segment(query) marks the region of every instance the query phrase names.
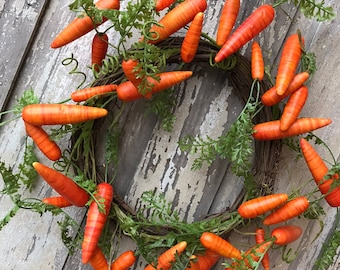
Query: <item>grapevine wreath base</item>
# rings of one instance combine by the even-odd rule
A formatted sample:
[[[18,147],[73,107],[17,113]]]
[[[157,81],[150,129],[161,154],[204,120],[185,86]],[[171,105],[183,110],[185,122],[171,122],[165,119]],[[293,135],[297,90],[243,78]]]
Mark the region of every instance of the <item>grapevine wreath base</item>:
[[[194,70],[198,67],[202,67],[206,69],[211,69],[220,72],[222,71],[226,79],[233,89],[233,94],[237,95],[243,104],[246,104],[249,99],[249,94],[255,96],[259,94],[255,91],[251,92],[252,87],[254,82],[251,76],[251,67],[248,59],[240,54],[234,55],[218,66],[212,66],[211,56],[217,53],[217,49],[211,42],[201,39],[196,56],[192,63],[183,66],[179,53],[179,50],[183,40],[183,37],[173,37],[159,43],[157,46],[165,50],[168,48],[174,49],[174,53],[166,59],[166,65],[168,69],[173,69]],[[277,169],[277,165],[281,150],[281,140],[273,140],[271,141],[254,141],[253,144],[254,149],[253,168],[251,173],[257,196],[265,195],[271,193]],[[103,148],[102,142],[110,124],[115,121],[107,117],[117,118],[117,112],[119,112],[122,106],[130,106],[131,103],[125,104],[116,98],[106,101],[104,96],[100,102],[105,104],[105,108],[112,113],[108,116],[102,119],[95,120],[92,129],[93,148],[99,153],[103,153],[99,148]],[[247,192],[244,188],[238,199],[231,207],[220,213],[204,217],[202,220],[195,221],[192,225],[195,226],[195,223],[203,223],[215,220],[228,224],[218,232],[225,237],[235,228],[244,223],[244,221],[237,220],[236,222],[232,221],[232,214],[247,196]],[[164,226],[149,226],[143,218],[143,225],[139,226],[139,231],[132,235],[131,232],[125,232],[135,240],[145,243],[154,239],[174,233],[178,233],[176,228],[171,227],[171,223]],[[110,217],[112,224],[120,224],[124,231],[122,224],[127,224],[133,220],[137,223],[140,217],[133,208],[128,205],[118,194],[115,194],[113,200],[113,208],[116,214]],[[81,152],[76,161],[77,167],[92,174],[95,170],[97,182],[102,182],[105,177],[105,169],[109,170],[110,175],[114,174],[118,167],[108,168],[103,168],[102,164],[97,163],[93,164],[88,163],[88,159],[82,155],[84,151],[81,148]],[[119,65],[112,72],[97,76],[93,84],[95,86],[113,83],[118,84],[124,80],[124,75]],[[254,124],[260,122],[268,121],[273,119],[272,108],[263,106],[254,119]],[[259,82],[260,88],[260,95],[272,86],[267,77],[263,81]],[[72,145],[75,145],[82,131],[80,128],[71,138]],[[124,130],[124,121],[117,120],[116,128],[120,130]],[[148,260],[148,254],[143,253],[143,246],[137,246],[140,252]],[[118,141],[125,140],[121,136]],[[89,179],[93,178],[93,175],[88,175]],[[103,160],[100,157],[94,160]],[[177,91],[177,89],[173,89],[169,91]],[[231,222],[228,223],[229,218]]]

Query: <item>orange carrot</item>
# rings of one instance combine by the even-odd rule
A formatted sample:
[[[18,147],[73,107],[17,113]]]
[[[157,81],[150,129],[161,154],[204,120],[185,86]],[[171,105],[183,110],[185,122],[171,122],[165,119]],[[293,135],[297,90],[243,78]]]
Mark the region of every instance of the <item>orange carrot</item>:
[[[74,205],[81,207],[85,205],[89,199],[89,195],[86,191],[76,184],[73,180],[59,172],[53,169],[38,162],[35,162],[32,164],[34,168],[43,179],[57,192],[67,200]]]
[[[31,124],[24,122],[27,135],[32,138],[35,144],[46,157],[53,161],[60,159],[62,154],[60,149],[58,145],[52,140],[50,138],[46,131],[40,126],[31,125]]]
[[[83,122],[99,118],[106,116],[108,112],[106,109],[94,107],[78,105],[70,104],[32,104],[24,107],[22,111],[22,117],[24,121],[32,125],[46,125],[71,124]]]
[[[102,60],[105,59],[106,54],[108,49],[108,37],[106,33],[96,33],[92,41],[92,55],[91,62],[93,67],[94,64],[94,69],[97,71],[99,71],[99,67],[103,66],[102,65]]]
[[[309,202],[306,196],[300,196],[289,201],[266,217],[263,221],[264,226],[265,225],[271,225],[286,221],[290,219],[298,216],[305,212],[309,206]]]
[[[302,72],[297,74],[296,74],[293,79],[289,85],[287,90],[284,95],[279,96],[277,93],[275,86],[271,88],[264,93],[261,98],[263,105],[268,106],[272,106],[279,103],[281,101],[293,93],[301,87],[302,87],[309,77],[309,73],[307,72]]]
[[[301,137],[300,144],[301,150],[307,165],[312,175],[322,194],[327,194],[325,198],[329,205],[333,207],[337,207],[340,206],[340,187],[338,186],[331,190],[333,181],[338,179],[339,177],[337,174],[333,176],[333,179],[328,179],[324,180],[324,178],[328,172],[328,168],[325,163],[320,156],[308,141],[302,138]]]
[[[277,193],[255,198],[244,202],[239,206],[238,210],[237,210],[241,217],[246,218],[254,218],[267,212],[279,206],[288,200],[288,195],[284,193]]]
[[[258,79],[256,80],[262,81],[264,77],[264,62],[261,48],[258,42],[254,41],[252,44],[251,51],[251,64],[252,78],[253,80]]]
[[[89,32],[103,23],[108,20],[106,18],[102,18],[102,22],[95,25],[90,17],[85,15],[85,16],[76,18],[58,34],[56,38],[52,41],[51,48],[58,48],[68,44],[73,41],[81,37]],[[100,0],[94,5],[99,9],[119,9],[120,5],[120,0]]]
[[[230,268],[226,268],[231,270],[233,269],[235,270],[242,269],[252,269],[251,264],[251,262],[258,262],[264,252],[267,252],[268,248],[273,245],[274,241],[266,241],[264,242],[256,245],[247,250],[243,255],[243,257],[241,261],[236,261],[232,263],[232,267]]]
[[[265,242],[265,232],[263,228],[257,228],[255,231],[255,238],[256,244],[261,244]],[[261,262],[264,269],[265,270],[269,270],[270,268],[270,261],[268,252],[266,252]]]
[[[222,46],[227,40],[227,39],[231,32],[235,24],[238,14],[240,7],[240,0],[226,0],[222,9],[218,25],[216,40],[216,42],[218,46]]]
[[[191,255],[189,259],[189,266],[184,269],[187,270],[201,270],[201,269],[198,263],[198,259],[196,255]]]
[[[107,220],[108,215],[110,211],[111,204],[113,197],[113,189],[111,185],[107,183],[98,184],[95,196],[97,201],[93,201],[91,203],[89,208],[85,226],[84,238],[82,244],[82,262],[85,264],[89,262],[91,258],[94,253],[102,231]],[[104,212],[101,211],[99,207],[97,202],[101,203],[103,199],[104,201],[102,205],[104,208]]]
[[[284,107],[280,120],[280,130],[285,131],[295,122],[303,108],[308,96],[308,89],[306,86],[302,86],[291,95],[288,100],[285,106]]]
[[[173,262],[175,262],[176,258],[176,254],[179,255],[185,250],[187,246],[187,242],[185,241],[181,241],[164,252],[158,257],[157,268],[157,270],[166,270],[171,268]]]
[[[207,7],[207,0],[185,0],[179,4],[174,8],[163,16],[159,22],[159,25],[155,25],[151,27],[150,32],[152,35],[152,40],[148,41],[151,43],[156,43],[167,38],[174,33],[192,21],[198,12],[204,12]]]
[[[216,253],[217,254],[226,258],[234,258],[238,259],[242,258],[240,251],[226,240],[214,233],[209,232],[205,232],[201,234],[200,239],[201,244],[206,248]]]
[[[332,121],[328,118],[298,118],[290,127],[287,131],[280,131],[280,120],[276,120],[265,122],[258,124],[253,127],[254,133],[251,135],[257,140],[274,140],[303,134],[320,128],[329,125]]]
[[[123,60],[122,63],[122,69],[125,75],[129,81],[133,83],[136,88],[138,88],[139,84],[143,81],[142,80],[138,74],[139,71],[137,67],[139,63],[138,60],[129,59],[127,60]]]
[[[293,79],[302,54],[301,40],[298,34],[293,34],[288,37],[285,43],[283,48],[279,64],[277,74],[276,81],[275,85],[277,93],[280,96],[286,92],[289,85]]]
[[[220,255],[208,249],[207,249],[204,254],[200,255],[197,255],[197,260],[196,264],[198,264],[200,270],[210,270],[216,263],[221,257]]]
[[[94,253],[89,262],[94,270],[108,270],[108,264],[106,260],[105,256],[102,251],[99,247],[98,244],[95,249]]]
[[[175,3],[176,0],[156,0],[155,9],[158,13],[159,12],[164,9],[169,7],[174,3]]]
[[[113,84],[108,84],[110,85],[104,85],[86,88],[80,90],[74,91],[71,95],[71,99],[75,102],[79,102],[86,101],[91,98],[97,96],[105,94],[110,93],[116,90],[117,85]]]
[[[255,37],[267,27],[271,23],[274,18],[275,12],[274,8],[270,5],[265,4],[256,9],[233,33],[227,40],[219,51],[215,57],[215,62],[220,62],[231,55],[237,51],[248,42]]]
[[[130,268],[135,263],[136,259],[136,257],[133,251],[131,250],[129,250],[124,252],[118,257],[116,259],[111,265],[111,270],[126,270]]]
[[[186,63],[190,63],[194,58],[196,54],[199,44],[201,32],[202,31],[204,15],[203,12],[198,12],[200,13],[197,13],[192,22],[185,36],[181,47],[180,54],[182,61]]]
[[[150,85],[153,85],[151,92],[153,94],[161,91],[171,87],[190,77],[192,75],[192,71],[172,71],[168,72],[165,72],[158,74],[160,80],[158,81],[150,77],[148,79]],[[132,82],[127,81],[120,84],[116,89],[119,100],[120,99],[123,101],[131,101],[139,99],[144,96],[139,92],[139,89],[134,86]]]
[[[53,197],[49,197],[42,199],[42,202],[46,204],[52,205],[57,207],[62,208],[74,205],[62,196],[55,196]]]
[[[274,243],[278,245],[286,245],[296,240],[300,237],[302,233],[302,229],[300,227],[293,225],[285,225],[276,228],[272,230],[271,235],[271,236],[275,238],[275,239]]]

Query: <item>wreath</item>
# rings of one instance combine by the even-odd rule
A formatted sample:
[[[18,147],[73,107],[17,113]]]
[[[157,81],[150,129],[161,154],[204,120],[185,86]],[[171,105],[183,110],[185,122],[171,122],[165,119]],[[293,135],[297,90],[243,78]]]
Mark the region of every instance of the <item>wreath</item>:
[[[159,42],[153,42],[161,36],[153,27],[164,27],[161,22],[151,19],[160,14],[159,10],[155,10],[153,1],[144,0],[126,4],[125,10],[119,11],[119,5],[110,9],[103,9],[89,1],[74,1],[70,6],[70,10],[86,12],[79,18],[91,18],[92,27],[97,31],[95,36],[105,47],[104,53],[100,60],[93,61],[92,70],[94,79],[88,88],[92,90],[109,85],[111,89],[75,102],[84,103],[80,106],[105,109],[109,113],[104,117],[79,123],[63,124],[59,129],[53,129],[49,137],[54,139],[70,136],[70,145],[55,162],[53,170],[69,178],[86,192],[87,196],[83,204],[96,209],[99,215],[104,216],[105,229],[86,263],[90,263],[95,269],[97,260],[105,261],[106,268],[110,261],[117,264],[120,258],[117,253],[119,249],[115,247],[120,235],[125,234],[135,241],[137,248],[135,252],[130,251],[126,254],[132,255],[130,267],[139,254],[150,264],[165,268],[182,269],[193,267],[207,255],[208,245],[202,241],[203,234],[208,232],[225,242],[231,232],[252,222],[252,217],[242,216],[240,206],[253,199],[272,195],[278,162],[283,141],[300,154],[297,138],[260,140],[252,138],[255,125],[280,119],[282,106],[262,106],[261,97],[275,84],[268,73],[262,78],[254,78],[252,71],[252,62],[237,50],[221,61],[213,61],[222,47],[213,39],[200,31],[193,59],[184,62],[181,51],[186,37],[168,36]],[[132,72],[139,85],[134,85],[136,98],[146,103],[147,110],[157,115],[160,124],[166,131],[171,132],[175,119],[174,112],[176,105],[174,97],[181,91],[177,86],[167,87],[160,92],[152,92],[161,80],[159,74],[185,70],[195,71],[199,68],[220,71],[233,88],[233,92],[245,106],[237,119],[225,133],[216,139],[209,137],[204,138],[192,135],[185,136],[178,142],[182,152],[199,154],[193,164],[192,170],[199,170],[204,163],[210,164],[218,158],[230,162],[232,172],[243,179],[244,187],[237,200],[233,205],[221,212],[190,223],[181,219],[179,214],[162,194],[158,194],[153,191],[144,191],[140,209],[134,209],[117,194],[113,193],[108,197],[97,187],[103,183],[114,183],[119,162],[120,145],[123,139],[121,135],[124,129],[124,112],[129,106],[127,100],[120,98],[118,87],[127,81],[127,74],[122,65],[128,58],[136,63]],[[36,170],[43,177],[38,168],[38,162],[33,153],[33,146],[27,142],[24,161],[20,167],[20,172],[16,174],[2,162],[0,168],[5,184],[3,192],[10,195],[16,205],[0,223],[0,229],[7,224],[12,216],[21,208],[30,209],[41,214],[47,211],[57,214],[64,214],[65,218],[60,224],[62,232],[62,240],[72,253],[79,249],[82,243],[86,242],[85,230],[61,209],[72,204],[68,199],[62,207],[40,199],[23,199],[18,193],[20,185],[31,188],[36,177]],[[212,265],[222,256],[232,259],[224,262],[225,266],[240,269],[247,267],[257,268],[272,245],[285,245],[274,241],[275,236],[273,231],[270,237],[262,240],[266,247],[259,242],[247,251],[227,255],[211,247],[214,253]],[[330,20],[333,15],[331,8],[309,1],[300,4],[305,15],[320,20]],[[27,116],[23,109],[38,102],[32,90],[28,90],[18,102],[15,114],[21,115],[26,122],[35,117]],[[121,36],[118,45],[114,45],[116,55],[106,55],[108,42],[106,33],[112,26]],[[322,197],[314,201],[302,214],[307,218],[316,218],[323,213],[319,201],[331,193],[327,190]],[[315,66],[312,55],[302,49],[302,59],[301,72],[313,73]],[[139,29],[143,38],[126,49],[126,40],[134,35],[132,29]],[[65,66],[76,62],[76,67],[69,73],[84,74],[84,80],[78,88],[86,81],[86,74],[79,71],[77,61],[73,56],[62,61]],[[103,17],[108,19],[113,23],[104,33],[99,31],[98,25],[103,22]],[[174,257],[164,264],[159,254],[169,249]],[[338,170],[336,163],[323,177],[334,177]],[[324,143],[309,130],[298,134],[309,132],[306,139],[315,139],[320,143]],[[181,5],[181,1],[170,4],[168,12]],[[298,42],[302,47],[303,39],[298,32]],[[300,196],[292,194],[289,202]],[[188,20],[184,28],[189,32]],[[62,46],[52,42],[52,47]],[[185,243],[183,251],[179,245]],[[288,196],[280,204],[288,200]],[[99,152],[101,156],[95,156]]]

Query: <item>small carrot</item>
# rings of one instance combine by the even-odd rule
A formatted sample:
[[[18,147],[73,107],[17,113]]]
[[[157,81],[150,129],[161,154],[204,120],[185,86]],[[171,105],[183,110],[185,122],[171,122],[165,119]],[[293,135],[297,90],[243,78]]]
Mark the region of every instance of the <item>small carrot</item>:
[[[252,78],[253,80],[258,79],[256,80],[262,81],[264,77],[264,62],[261,48],[258,42],[254,41],[252,44],[251,49],[251,64]]]
[[[58,48],[68,44],[73,41],[81,37],[89,32],[103,23],[108,20],[106,18],[102,18],[102,22],[95,25],[92,20],[89,16],[84,16],[82,17],[78,17],[72,21],[69,25],[64,28],[51,43],[51,48]],[[101,9],[120,9],[120,0],[100,0],[95,3],[96,8]]]
[[[274,242],[272,241],[266,241],[264,242],[256,245],[247,250],[243,255],[243,257],[241,261],[236,261],[232,263],[232,267],[226,269],[230,270],[247,269],[252,269],[252,266],[251,266],[254,262],[258,262],[265,251],[267,255],[267,250],[272,246]]]
[[[301,87],[302,87],[309,77],[309,73],[307,72],[303,72],[296,74],[293,79],[289,85],[287,90],[284,95],[279,96],[277,93],[275,86],[274,86],[268,90],[262,95],[261,100],[263,105],[266,106],[272,106],[279,103],[281,101],[293,93]]]
[[[171,71],[169,72],[164,72],[157,75],[161,79],[158,81],[150,77],[149,76],[148,81],[152,86],[151,93],[153,94],[161,91],[171,87],[179,83],[188,78],[192,75],[192,71]],[[132,82],[127,81],[118,85],[117,90],[116,88],[117,94],[119,99],[123,101],[131,101],[139,99],[144,96],[139,92],[139,89],[134,86]],[[145,97],[151,97],[150,95]]]
[[[94,107],[78,105],[70,104],[32,104],[24,107],[22,111],[22,117],[24,121],[32,125],[46,125],[71,124],[83,122],[99,118],[106,116],[108,112],[106,109]]]
[[[96,33],[92,41],[92,48],[91,63],[93,67],[96,71],[99,71],[99,69],[102,65],[102,60],[105,59],[106,54],[108,49],[108,35],[105,33]]]
[[[239,206],[238,210],[237,210],[241,217],[246,218],[254,218],[267,212],[281,205],[288,200],[288,195],[284,193],[278,193],[276,194],[272,194],[255,198],[244,202]]]
[[[130,82],[132,82],[135,87],[138,88],[139,84],[142,82],[142,78],[137,74],[141,71],[138,70],[138,64],[139,64],[138,60],[130,59],[126,60],[123,60],[122,63],[122,69],[125,75]]]
[[[290,219],[298,216],[305,212],[309,206],[309,202],[306,196],[300,196],[289,201],[279,208],[274,211],[263,220],[263,224],[266,225],[271,225],[286,221]]]
[[[35,162],[32,164],[34,168],[43,179],[57,192],[67,200],[74,205],[81,207],[86,205],[86,204],[89,199],[89,195],[86,191],[76,184],[73,180],[59,172],[45,165],[38,162]]]
[[[185,250],[187,246],[187,242],[185,241],[181,241],[170,248],[164,252],[158,257],[157,266],[157,270],[166,270],[171,268],[173,262],[175,262],[176,258],[176,254],[179,255]]]
[[[336,187],[330,192],[331,186],[332,188],[333,181],[338,179],[338,175],[334,175],[332,179],[328,179],[324,180],[324,178],[328,172],[328,168],[325,163],[320,156],[308,141],[301,137],[300,142],[300,147],[306,163],[312,175],[322,194],[327,194],[325,198],[329,205],[333,207],[336,207],[340,206],[340,186]]]
[[[89,208],[85,226],[84,237],[82,244],[82,262],[85,264],[89,262],[91,258],[94,253],[103,229],[110,211],[111,204],[113,197],[113,188],[110,184],[106,183],[101,183],[97,185],[97,187],[95,196],[98,201],[93,201],[91,203]],[[99,207],[97,202],[103,203],[104,211],[103,213]]]
[[[255,231],[255,238],[256,244],[261,244],[265,242],[265,232],[263,228],[257,228]],[[265,270],[269,270],[270,268],[270,261],[268,252],[266,252],[261,262],[264,269]]]
[[[219,51],[215,57],[215,62],[220,62],[231,55],[237,51],[248,42],[255,37],[267,27],[272,22],[274,18],[275,12],[274,8],[270,5],[265,4],[260,6],[237,28],[227,40]]]
[[[62,155],[60,147],[52,140],[51,141],[50,137],[44,129],[40,126],[32,125],[28,123],[24,122],[25,124],[25,129],[28,136],[31,137],[35,144],[46,157],[53,161],[60,159]]]
[[[261,123],[257,124],[253,127],[254,133],[251,135],[257,140],[274,140],[303,134],[320,128],[329,125],[332,121],[328,118],[298,118],[290,127],[287,131],[280,131],[280,120],[275,120]]]
[[[291,34],[287,39],[284,45],[278,67],[276,81],[275,85],[277,93],[280,96],[286,92],[289,85],[294,77],[295,73],[301,57],[302,51],[301,42],[300,38],[298,34]]]
[[[56,207],[62,208],[74,205],[62,196],[55,196],[53,197],[47,197],[43,199],[42,198],[42,202],[46,204],[55,206]]]
[[[207,249],[211,250],[217,254],[226,258],[234,258],[238,259],[242,258],[241,253],[239,250],[226,240],[214,233],[208,232],[203,232],[200,237],[200,241],[203,246]]]
[[[210,270],[216,263],[221,257],[220,255],[208,249],[206,249],[205,253],[201,255],[197,255],[197,263],[199,266],[200,270]]]
[[[71,99],[75,102],[79,102],[86,101],[91,98],[93,97],[102,95],[116,91],[117,85],[113,84],[107,84],[109,85],[104,85],[86,88],[72,92],[71,95]]]
[[[152,38],[149,42],[154,44],[167,38],[174,33],[192,21],[198,12],[204,12],[207,7],[207,0],[185,0],[179,4],[170,11],[163,16],[158,23],[158,24],[151,27],[150,31]]]
[[[284,107],[280,120],[280,130],[284,131],[288,130],[291,125],[295,122],[303,108],[303,107],[306,102],[308,95],[308,89],[306,86],[302,86],[297,90],[289,97],[287,102],[285,106]]]
[[[293,225],[285,225],[276,228],[272,230],[271,235],[275,239],[274,243],[278,245],[286,245],[296,240],[300,237],[302,233],[302,229],[300,227]]]
[[[175,3],[176,0],[156,0],[155,9],[158,13],[159,12],[164,9],[169,7],[174,3]]]
[[[183,42],[181,46],[180,54],[182,61],[186,63],[190,63],[194,58],[196,54],[199,44],[201,32],[202,31],[204,15],[203,12],[198,12],[195,16],[184,38]]]
[[[216,39],[216,43],[218,46],[222,46],[227,40],[235,24],[238,14],[240,7],[240,0],[226,0],[223,6],[219,20]]]
[[[187,270],[201,270],[201,269],[198,263],[198,259],[196,255],[191,255],[189,259],[189,266],[184,269]]]
[[[94,253],[89,262],[94,270],[108,270],[108,264],[106,260],[105,256],[101,249],[100,249],[98,245],[97,245],[95,249]]]
[[[126,270],[133,266],[136,260],[136,257],[133,251],[131,250],[127,250],[118,256],[114,262],[112,262],[110,270]]]

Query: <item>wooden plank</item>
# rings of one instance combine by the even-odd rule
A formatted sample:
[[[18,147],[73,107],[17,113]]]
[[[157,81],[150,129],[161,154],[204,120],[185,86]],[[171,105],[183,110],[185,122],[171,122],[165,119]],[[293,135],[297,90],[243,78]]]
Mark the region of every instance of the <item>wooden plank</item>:
[[[0,6],[0,28],[1,36],[0,53],[1,57],[0,68],[0,109],[3,110],[6,102],[12,91],[21,67],[26,55],[30,48],[36,31],[39,26],[43,14],[48,2],[47,0],[39,1],[25,1],[15,0],[13,1],[4,1],[2,6]]]

